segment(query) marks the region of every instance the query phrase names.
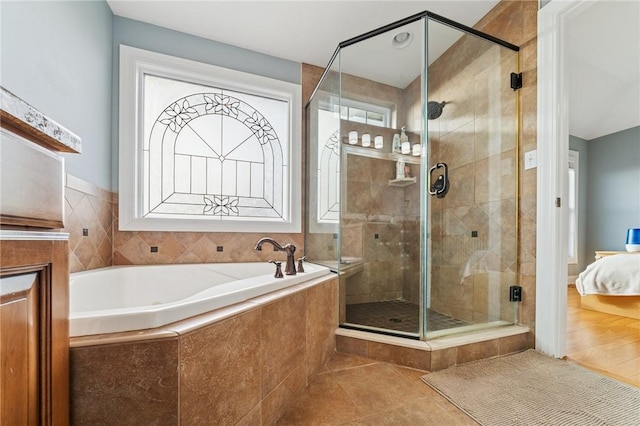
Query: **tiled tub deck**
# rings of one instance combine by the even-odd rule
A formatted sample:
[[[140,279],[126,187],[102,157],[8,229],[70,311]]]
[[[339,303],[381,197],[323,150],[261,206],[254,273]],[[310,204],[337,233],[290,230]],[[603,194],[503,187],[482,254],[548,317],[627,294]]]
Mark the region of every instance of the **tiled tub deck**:
[[[120,424],[148,424],[171,425],[210,424],[271,424],[282,415],[320,368],[335,351],[335,334],[338,318],[337,308],[338,282],[336,276],[330,275],[156,329],[71,338],[71,416],[73,425]]]

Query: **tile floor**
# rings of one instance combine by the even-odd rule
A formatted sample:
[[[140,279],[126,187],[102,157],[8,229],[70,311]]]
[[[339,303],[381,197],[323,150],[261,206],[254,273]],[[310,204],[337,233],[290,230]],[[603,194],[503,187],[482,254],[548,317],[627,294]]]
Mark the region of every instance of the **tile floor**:
[[[279,420],[276,425],[391,425],[395,426],[432,425],[476,425],[477,423],[419,379],[427,372],[340,353],[336,353],[311,382],[291,408]],[[640,321],[580,309],[578,295],[574,288],[569,288],[567,353],[569,361],[640,387]]]
[[[419,379],[427,372],[344,354],[336,353],[323,369],[310,383],[293,406],[279,420],[276,425],[408,425],[474,425],[478,424]]]
[[[346,310],[347,322],[356,325],[360,325],[403,332],[418,333],[419,313],[419,305],[400,300],[387,301],[347,305]],[[428,331],[433,331],[465,326],[470,324],[466,322],[431,310],[429,309],[427,323]]]

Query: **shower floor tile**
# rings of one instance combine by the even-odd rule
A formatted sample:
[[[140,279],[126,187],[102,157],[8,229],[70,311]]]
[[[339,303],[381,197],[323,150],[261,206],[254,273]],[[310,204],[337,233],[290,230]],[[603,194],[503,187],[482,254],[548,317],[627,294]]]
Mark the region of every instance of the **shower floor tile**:
[[[414,333],[418,333],[419,329],[419,305],[405,301],[398,300],[346,305],[346,318],[348,323],[353,324],[404,332]],[[470,323],[437,312],[432,310],[428,310],[428,317],[427,321],[428,331],[434,331],[465,326]]]

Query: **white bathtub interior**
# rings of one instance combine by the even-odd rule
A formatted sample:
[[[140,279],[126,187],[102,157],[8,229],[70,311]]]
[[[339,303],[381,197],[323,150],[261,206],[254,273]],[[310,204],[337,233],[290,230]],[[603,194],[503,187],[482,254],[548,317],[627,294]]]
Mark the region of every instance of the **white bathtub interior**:
[[[154,328],[240,302],[332,273],[327,267],[305,262],[305,272],[282,278],[274,278],[274,264],[261,263],[237,263],[170,265],[117,266],[70,274],[70,333],[71,337]]]

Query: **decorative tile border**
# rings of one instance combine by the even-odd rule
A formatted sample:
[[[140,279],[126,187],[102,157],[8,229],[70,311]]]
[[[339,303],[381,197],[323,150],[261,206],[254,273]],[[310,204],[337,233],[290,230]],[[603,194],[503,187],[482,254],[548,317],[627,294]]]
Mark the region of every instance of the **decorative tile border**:
[[[66,173],[65,178],[65,185],[66,187],[99,198],[103,196],[103,189],[96,185],[90,183],[74,176]],[[109,197],[106,201],[112,201]]]

